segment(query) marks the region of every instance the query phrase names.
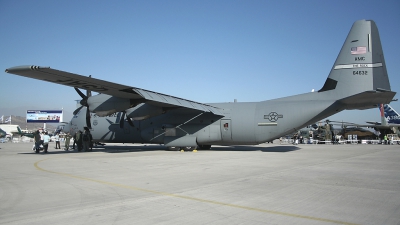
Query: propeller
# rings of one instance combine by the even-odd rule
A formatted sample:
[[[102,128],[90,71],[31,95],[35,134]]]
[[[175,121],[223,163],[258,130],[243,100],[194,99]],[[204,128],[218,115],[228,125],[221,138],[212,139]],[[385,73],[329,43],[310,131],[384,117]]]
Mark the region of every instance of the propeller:
[[[87,90],[87,94],[85,95],[77,88],[76,87],[74,88],[77,92],[82,98],[82,100],[80,102],[81,106],[74,111],[73,114],[75,115],[83,108],[81,107],[85,107],[87,108],[86,113],[86,124],[89,129],[91,129],[90,116],[90,111],[89,106],[87,102],[88,98],[91,97],[91,91],[89,90]]]
[[[121,118],[120,119],[120,128],[123,128],[124,127],[124,123],[126,112],[127,111],[123,111],[122,114]],[[130,117],[126,116],[126,118],[130,126],[134,127],[134,125]]]

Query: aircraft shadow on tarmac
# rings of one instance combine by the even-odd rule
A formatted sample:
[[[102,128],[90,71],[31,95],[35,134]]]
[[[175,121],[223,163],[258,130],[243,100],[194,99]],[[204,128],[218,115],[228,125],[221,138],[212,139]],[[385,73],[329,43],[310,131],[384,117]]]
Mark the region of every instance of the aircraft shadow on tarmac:
[[[283,145],[279,146],[219,146],[213,147],[209,150],[207,151],[253,151],[272,152],[289,152],[298,150],[302,148],[300,148],[294,145]]]
[[[301,149],[300,147],[293,145],[279,145],[277,146],[217,146],[213,147],[209,150],[197,150],[200,151],[251,151],[272,152],[283,152],[281,153],[295,151]],[[106,145],[104,146],[97,146],[92,148],[94,149],[90,152],[120,153],[132,152],[155,151],[169,151],[167,147],[160,145],[128,146],[124,146]],[[67,154],[80,153],[85,151],[79,152],[73,149],[68,151],[62,150],[49,149],[48,153],[44,153],[42,150],[39,154]],[[37,154],[32,151],[30,152],[18,153],[21,154]]]

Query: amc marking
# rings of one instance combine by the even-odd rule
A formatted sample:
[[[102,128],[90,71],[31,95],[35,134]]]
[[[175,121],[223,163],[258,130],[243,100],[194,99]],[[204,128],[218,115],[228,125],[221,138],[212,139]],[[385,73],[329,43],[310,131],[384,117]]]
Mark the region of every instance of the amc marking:
[[[271,112],[267,115],[264,115],[264,119],[267,119],[271,122],[276,122],[279,118],[283,118],[283,115],[281,114],[279,114],[275,112]]]

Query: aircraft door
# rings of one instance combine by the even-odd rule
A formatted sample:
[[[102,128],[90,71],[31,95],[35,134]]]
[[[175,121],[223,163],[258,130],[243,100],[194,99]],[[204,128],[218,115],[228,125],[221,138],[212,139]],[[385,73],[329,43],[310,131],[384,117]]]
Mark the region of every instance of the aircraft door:
[[[232,140],[231,125],[231,120],[229,119],[221,119],[221,129],[220,127],[221,132],[221,136],[223,141],[228,141]]]

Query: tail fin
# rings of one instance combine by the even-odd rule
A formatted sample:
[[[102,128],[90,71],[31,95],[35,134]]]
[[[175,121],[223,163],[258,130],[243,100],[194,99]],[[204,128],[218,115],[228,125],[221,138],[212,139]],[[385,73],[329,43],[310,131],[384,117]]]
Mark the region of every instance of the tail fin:
[[[381,104],[380,108],[381,112],[381,116],[385,122],[393,124],[400,124],[400,114],[395,111],[389,104]]]
[[[331,91],[335,98],[345,98],[368,91],[380,91],[391,92],[389,80],[387,72],[378,30],[374,21],[370,20],[359,20],[354,23],[331,70],[331,71],[323,87],[319,92]],[[383,102],[376,102],[374,107]],[[388,103],[388,99],[385,99],[384,103]]]
[[[17,126],[18,134],[22,134],[22,131],[19,126]]]

